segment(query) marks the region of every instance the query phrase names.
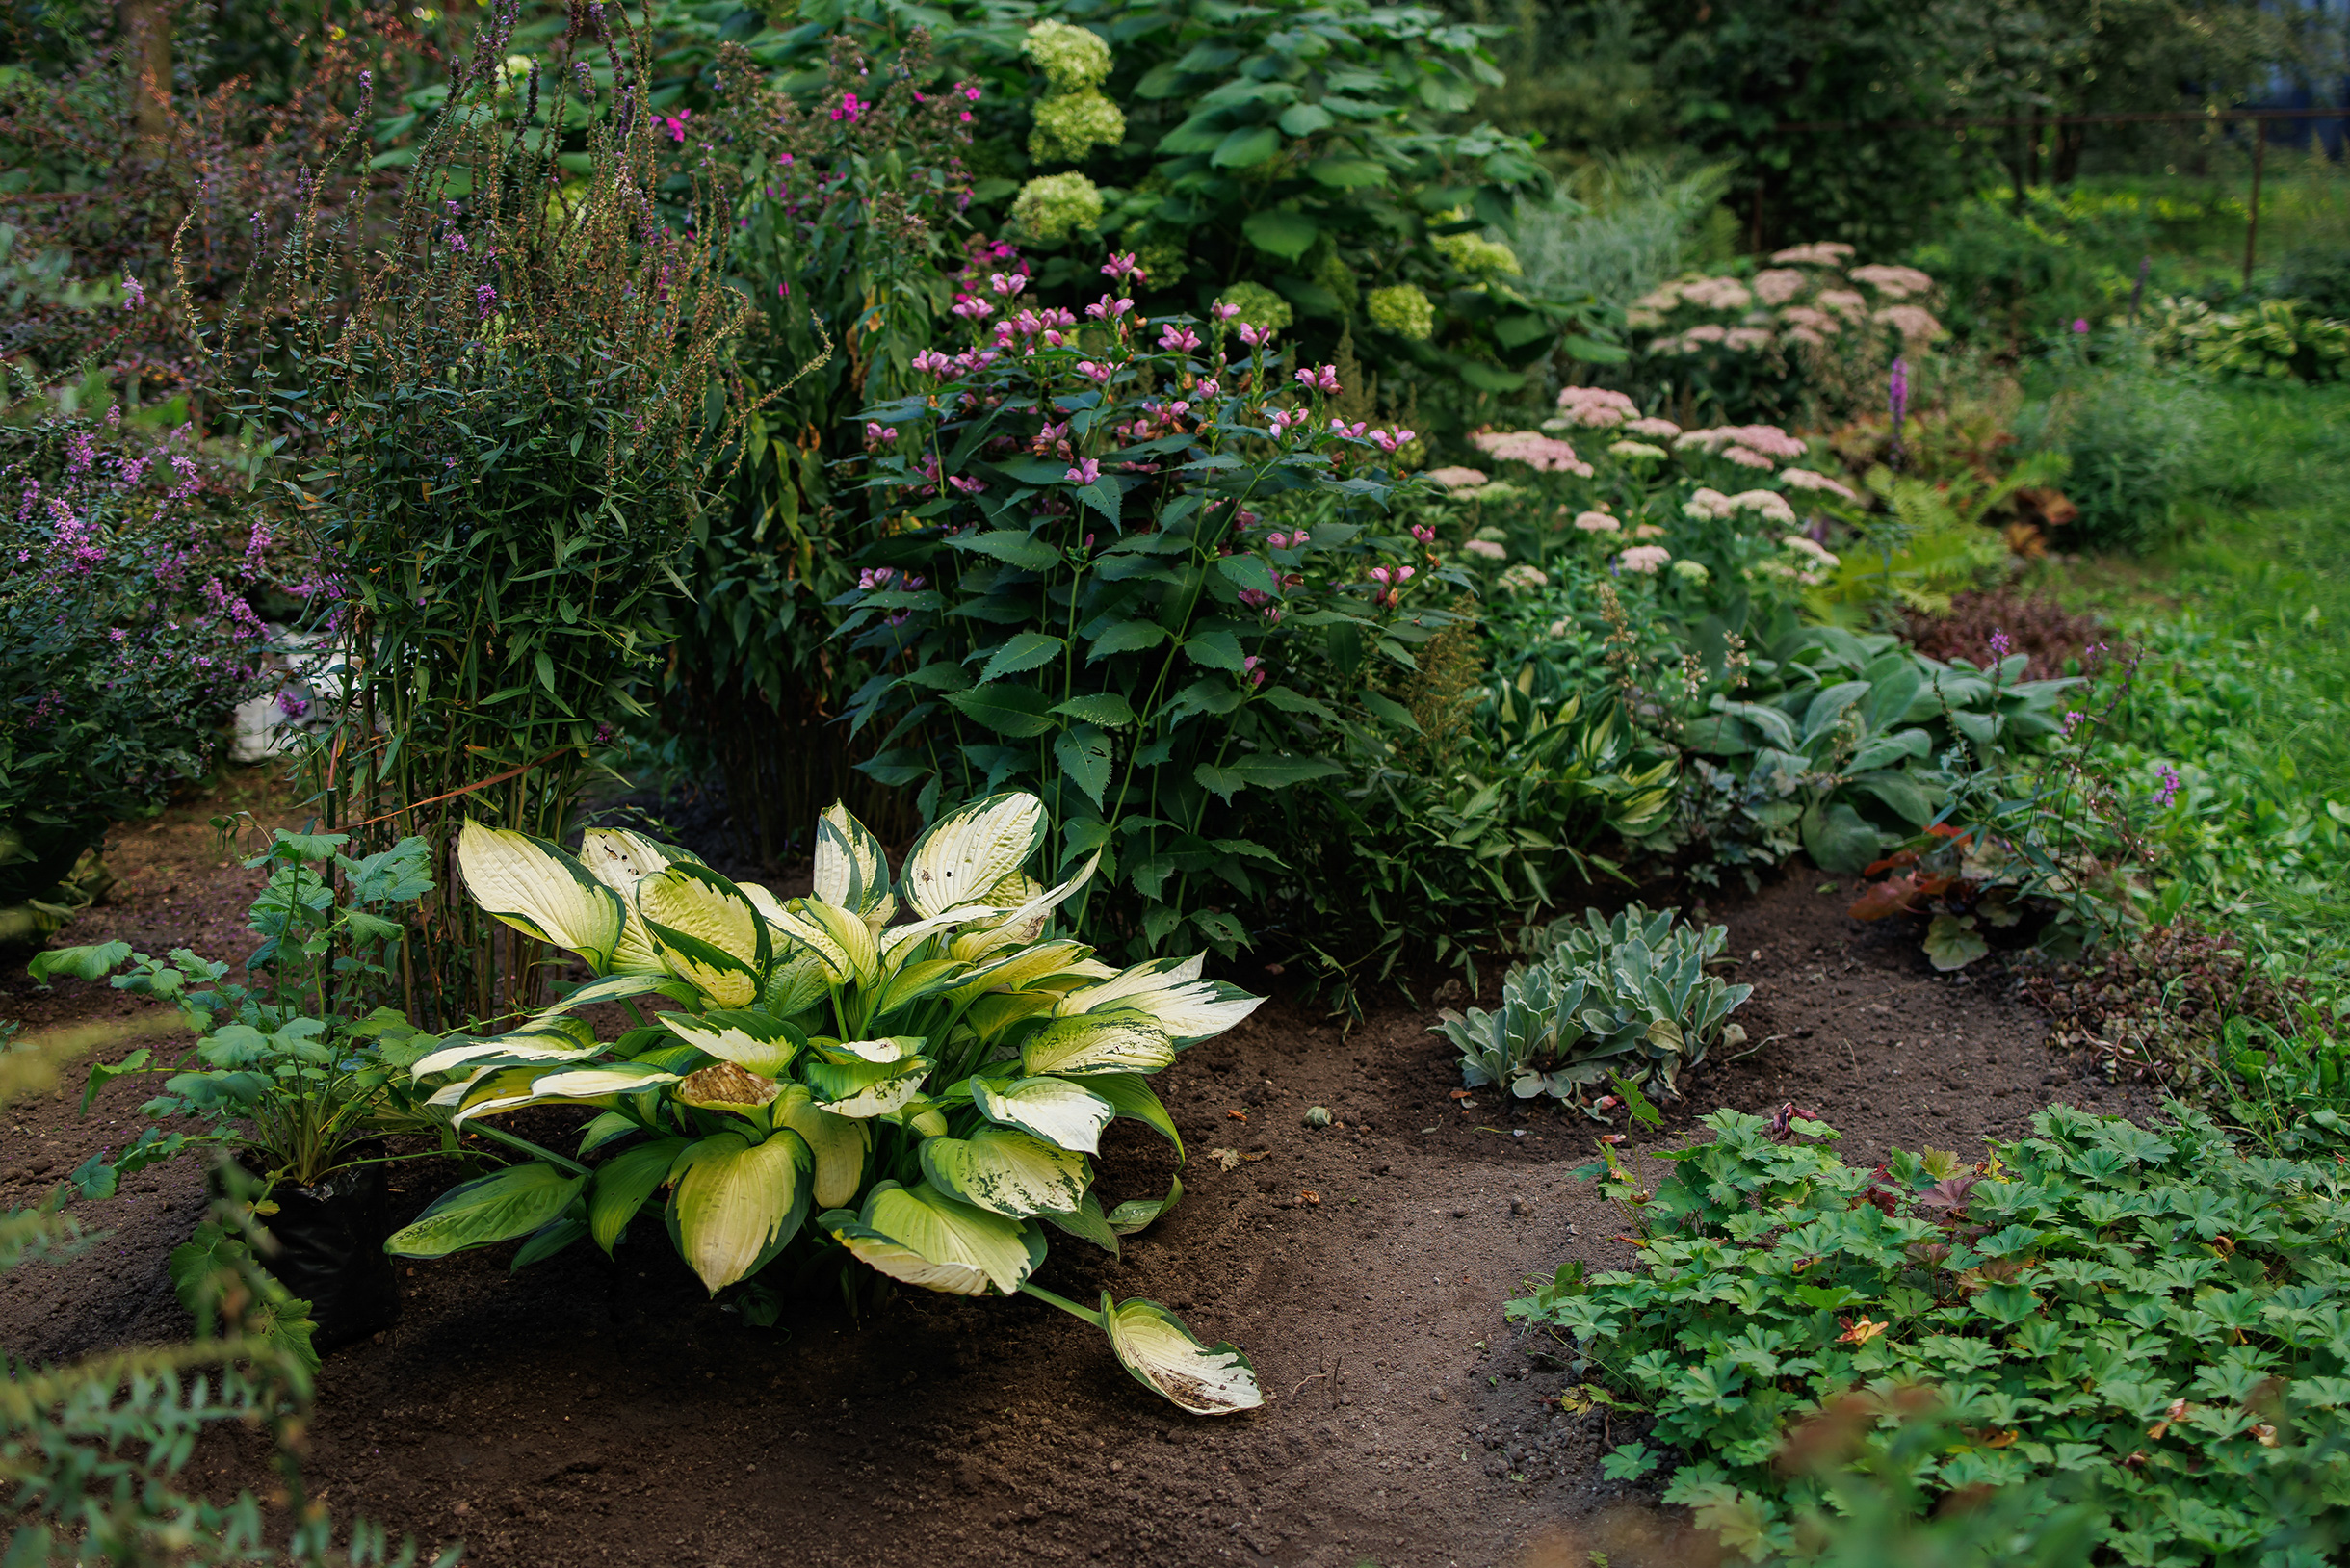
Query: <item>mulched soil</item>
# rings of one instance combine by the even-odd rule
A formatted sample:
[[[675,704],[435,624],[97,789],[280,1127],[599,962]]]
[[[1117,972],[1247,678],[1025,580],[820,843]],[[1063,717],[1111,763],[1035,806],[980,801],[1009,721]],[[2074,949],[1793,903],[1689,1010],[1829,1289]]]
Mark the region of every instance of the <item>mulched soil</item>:
[[[1175,1307],[1200,1335],[1244,1346],[1269,1393],[1267,1409],[1217,1422],[1184,1417],[1133,1384],[1093,1330],[1029,1299],[972,1301],[909,1291],[860,1322],[828,1299],[797,1300],[765,1331],[709,1303],[655,1227],[640,1225],[611,1261],[585,1244],[514,1277],[508,1247],[401,1270],[404,1315],[395,1329],[326,1358],[305,1471],[330,1506],[435,1543],[462,1537],[468,1563],[506,1568],[612,1561],[659,1564],[1031,1562],[1485,1565],[1563,1561],[1598,1515],[1646,1495],[1599,1478],[1599,1457],[1623,1434],[1556,1405],[1564,1375],[1503,1322],[1502,1302],[1569,1258],[1621,1267],[1623,1220],[1569,1171],[1592,1158],[1597,1124],[1553,1108],[1449,1098],[1458,1075],[1427,1013],[1391,1005],[1351,1031],[1279,995],[1239,1030],[1194,1050],[1158,1081],[1186,1138],[1185,1201],[1114,1260],[1058,1233],[1038,1282],[1076,1299],[1144,1295]],[[1999,972],[1937,976],[1896,922],[1862,927],[1842,914],[1851,894],[1799,866],[1757,894],[1717,902],[1740,979],[1755,983],[1744,1058],[1697,1070],[1660,1134],[1633,1133],[1628,1150],[1678,1141],[1715,1104],[1767,1113],[1791,1099],[1841,1129],[1847,1159],[1875,1161],[1891,1145],[1978,1151],[2053,1100],[2143,1116],[2152,1096],[2045,1048],[2046,1027]],[[202,1210],[199,1172],[183,1161],[85,1213],[112,1234],[75,1262],[16,1276],[0,1312],[0,1344],[39,1360],[186,1333],[164,1266]],[[198,801],[124,834],[109,861],[122,884],[65,935],[235,954],[254,875],[222,863]],[[0,1142],[0,1200],[26,1203],[92,1150],[126,1137],[145,1090],[118,1082],[79,1120],[72,1091],[16,1107]],[[0,975],[0,1014],[37,1026],[131,1013],[132,998],[71,981],[36,995],[13,958]],[[1163,1141],[1118,1122],[1098,1165],[1109,1199],[1159,1194],[1176,1166]],[[253,1438],[232,1431],[200,1448],[190,1479],[221,1493],[269,1486]],[[405,1222],[452,1178],[451,1166],[396,1166],[395,1222]],[[1302,1113],[1319,1104],[1340,1124],[1309,1130]]]

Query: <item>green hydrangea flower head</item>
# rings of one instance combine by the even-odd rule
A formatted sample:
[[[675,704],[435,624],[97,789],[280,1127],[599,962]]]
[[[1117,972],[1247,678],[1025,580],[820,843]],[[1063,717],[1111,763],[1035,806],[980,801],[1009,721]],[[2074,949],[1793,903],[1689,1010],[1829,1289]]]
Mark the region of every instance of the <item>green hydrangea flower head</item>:
[[[1406,283],[1371,290],[1367,297],[1366,304],[1369,317],[1374,326],[1411,340],[1424,341],[1432,335],[1435,320],[1433,302],[1418,286]]]
[[[1127,120],[1116,105],[1097,91],[1085,91],[1047,94],[1032,109],[1033,127],[1027,144],[1031,157],[1041,162],[1079,162],[1095,144],[1114,146],[1124,139]]]
[[[1188,268],[1188,248],[1179,238],[1154,233],[1138,244],[1135,251],[1137,263],[1143,269],[1149,287],[1159,289],[1170,287],[1182,278]]]
[[[1239,282],[1228,287],[1220,297],[1220,302],[1239,308],[1238,320],[1259,328],[1288,328],[1294,320],[1292,306],[1272,290],[1252,282]]]
[[[1080,93],[1097,90],[1110,74],[1113,60],[1108,43],[1098,35],[1086,29],[1047,19],[1029,30],[1022,48],[1043,72],[1053,93]]]
[[[1508,246],[1475,232],[1431,236],[1430,245],[1437,253],[1461,271],[1474,274],[1501,274],[1518,276],[1523,272],[1519,259]],[[1469,215],[1467,208],[1457,208],[1446,215],[1445,222],[1463,222]]]
[[[1084,174],[1072,171],[1033,178],[1023,187],[1012,207],[1011,222],[1020,232],[1039,243],[1056,243],[1077,232],[1097,229],[1104,213],[1104,199],[1098,187]]]

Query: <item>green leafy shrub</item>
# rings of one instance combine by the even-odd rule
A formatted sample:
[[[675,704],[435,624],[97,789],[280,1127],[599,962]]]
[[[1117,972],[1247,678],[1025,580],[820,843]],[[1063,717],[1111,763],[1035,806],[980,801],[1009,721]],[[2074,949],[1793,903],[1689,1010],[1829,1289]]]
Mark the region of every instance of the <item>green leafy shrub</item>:
[[[238,490],[185,426],[161,437],[136,420],[126,430],[118,408],[102,419],[62,414],[0,429],[0,484],[11,504],[0,510],[0,908],[41,901],[40,918],[8,934],[16,939],[63,922],[60,885],[113,823],[161,809],[171,788],[209,777],[220,747],[219,728],[235,703],[252,691],[266,634],[247,599],[262,573],[269,534],[229,510]]]
[[[1182,1189],[1103,1212],[1088,1158],[1112,1117],[1131,1116],[1182,1143],[1146,1078],[1247,1016],[1259,1000],[1200,977],[1201,959],[1155,959],[1119,973],[1074,940],[1044,938],[1050,918],[1094,873],[1092,858],[1049,892],[1025,875],[1049,828],[1043,801],[1013,793],[948,811],[910,849],[894,887],[880,843],[837,805],[820,823],[814,895],[781,902],[757,884],[735,884],[681,851],[622,831],[589,830],[583,862],[545,841],[469,823],[457,849],[467,887],[487,912],[516,929],[574,951],[600,976],[512,1032],[448,1042],[412,1062],[459,1125],[536,1104],[599,1108],[573,1159],[505,1136],[537,1157],[447,1191],[386,1244],[397,1255],[427,1258],[524,1237],[518,1267],[589,1237],[608,1252],[665,1186],[667,1235],[712,1294],[748,1280],[788,1254],[803,1272],[864,1264],[889,1279],[965,1295],[1027,1292],[1105,1329],[1120,1361],[1144,1384],[1193,1414],[1221,1414],[1262,1402],[1247,1359],[1230,1346],[1201,1346],[1165,1309],[1142,1300],[1083,1308],[1030,1282],[1046,1254],[1040,1219],[1110,1250],[1174,1204]],[[578,1008],[658,994],[680,1005],[601,1042]],[[592,1169],[587,1154],[617,1150]]]
[[[2277,381],[2337,379],[2350,372],[2350,322],[2321,316],[2305,302],[2288,300],[2268,300],[2244,312],[2215,312],[2198,300],[2167,298],[2158,302],[2148,336],[2151,349],[2160,358],[2182,360],[2219,377]]]
[[[2068,536],[2088,547],[2144,553],[2178,532],[2180,507],[2193,491],[2206,456],[2214,408],[2209,392],[2127,355],[2119,362],[2067,371],[2063,384],[2047,402],[2026,411],[2018,431],[2027,447],[2062,453],[2068,458],[2066,493],[2080,509]]]
[[[2034,1115],[2034,1137],[2000,1145],[1971,1170],[1948,1155],[1893,1153],[1873,1171],[1845,1164],[1821,1141],[1834,1132],[1790,1107],[1779,1124],[1726,1109],[1706,1117],[1712,1138],[1663,1154],[1674,1168],[1653,1194],[1641,1191],[1609,1150],[1602,1187],[1627,1204],[1640,1237],[1640,1267],[1584,1277],[1572,1267],[1508,1312],[1573,1344],[1579,1363],[1656,1422],[1649,1440],[1684,1453],[1665,1493],[1752,1559],[1793,1551],[1792,1513],[1826,1501],[1820,1477],[1774,1464],[1791,1430],[1841,1398],[1932,1385],[1961,1440],[1912,1457],[1916,1507],[1962,1491],[2062,1477],[2078,1486],[2096,1546],[2125,1561],[2255,1562],[2273,1541],[2321,1541],[2349,1509],[2350,1345],[2342,1338],[2350,1194],[2337,1168],[2242,1156],[2202,1113],[2173,1103],[2171,1124],[2152,1131],[2058,1106]],[[1635,1477],[1656,1469],[1661,1456],[1644,1441],[1621,1445],[1606,1462],[1609,1475]]]
[[[266,985],[226,981],[229,966],[179,948],[163,960],[133,951],[123,942],[40,952],[28,966],[34,980],[63,974],[91,981],[111,976],[114,987],[174,1005],[196,1040],[182,1056],[160,1066],[146,1046],[91,1073],[82,1110],[107,1082],[125,1075],[168,1075],[161,1093],[142,1107],[149,1118],[190,1118],[206,1129],[192,1134],[150,1126],[111,1160],[95,1155],[72,1177],[88,1197],[112,1197],[121,1178],[197,1145],[230,1150],[268,1185],[316,1186],[340,1169],[374,1160],[362,1146],[389,1133],[438,1133],[444,1153],[456,1148],[444,1123],[405,1094],[405,1075],[396,1065],[437,1045],[393,1008],[368,1006],[368,998],[395,988],[405,918],[431,887],[429,846],[414,837],[359,860],[339,852],[348,835],[298,835],[279,829],[247,869],[268,869],[268,881],[251,905],[248,924],[262,939],[245,967],[268,975]]]
[[[1549,294],[1588,294],[1622,307],[1703,262],[1701,228],[1726,190],[1728,170],[1718,168],[1688,169],[1666,159],[1602,156],[1579,175],[1570,189],[1544,202],[1521,203],[1515,245],[1530,285]]]
[[[921,784],[920,810],[1018,782],[1050,803],[1056,867],[1101,854],[1104,874],[1077,915],[1081,929],[1146,953],[1199,939],[1230,954],[1245,933],[1230,908],[1259,899],[1274,852],[1242,832],[1235,797],[1341,772],[1319,737],[1343,713],[1294,681],[1332,663],[1360,687],[1367,660],[1409,667],[1413,649],[1449,620],[1442,603],[1460,583],[1376,510],[1393,483],[1390,453],[1412,433],[1349,426],[1329,411],[1342,388],[1333,366],[1284,374],[1266,328],[1136,315],[1131,300],[1107,293],[1085,312],[1024,307],[1025,278],[999,274],[975,316],[1004,312],[990,346],[921,358],[937,390],[869,409],[874,506],[902,510],[871,550],[843,634],[882,670],[855,696],[855,724],[886,724],[886,749],[862,766],[885,784]],[[1310,529],[1272,525],[1251,510],[1283,495],[1326,495],[1340,510]],[[1126,255],[1103,269],[1122,287],[1135,263]],[[1228,364],[1220,354],[1235,334],[1244,353]]]
[[[1461,1051],[1464,1081],[1472,1087],[1496,1085],[1522,1099],[1547,1094],[1600,1112],[1584,1103],[1585,1090],[1613,1079],[1676,1094],[1680,1072],[1701,1061],[1714,1043],[1743,1039],[1743,1030],[1725,1021],[1752,993],[1752,986],[1730,984],[1705,971],[1726,943],[1727,928],[1677,926],[1677,911],[1651,912],[1635,902],[1608,920],[1594,911],[1554,922],[1531,940],[1529,960],[1503,976],[1500,1012],[1446,1010],[1436,1031]]]

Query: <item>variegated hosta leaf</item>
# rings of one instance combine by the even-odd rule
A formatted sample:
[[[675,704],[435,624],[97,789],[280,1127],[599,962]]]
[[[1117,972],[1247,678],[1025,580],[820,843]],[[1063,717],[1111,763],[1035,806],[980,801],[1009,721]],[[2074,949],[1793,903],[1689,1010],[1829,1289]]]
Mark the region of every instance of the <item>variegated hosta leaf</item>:
[[[869,1267],[901,1281],[950,1294],[985,1294],[990,1288],[1011,1294],[1042,1260],[1045,1245],[1037,1226],[959,1202],[925,1183],[911,1189],[884,1180],[869,1192],[861,1213],[839,1209],[822,1215],[818,1222]]]
[[[592,874],[620,897],[625,912],[625,923],[610,967],[616,974],[667,974],[667,968],[636,908],[635,894],[638,883],[678,862],[699,863],[698,857],[681,849],[626,830],[595,828],[585,831],[581,857]]]
[[[835,1062],[897,1063],[909,1061],[919,1055],[926,1042],[924,1036],[891,1036],[865,1040],[849,1041],[820,1040],[813,1043],[825,1060]]]
[[[1051,1074],[1073,1076],[1106,1073],[1161,1071],[1175,1060],[1175,1049],[1166,1033],[1147,1015],[1118,1009],[1056,1020],[1029,1037],[1022,1047],[1022,1070],[1031,1077]]]
[[[656,957],[649,970],[628,970],[616,968],[614,973],[586,983],[540,1011],[522,1027],[528,1029],[566,1016],[584,1007],[648,995],[662,995],[686,1006],[695,1001],[694,989],[670,976]]]
[[[1043,889],[1024,876],[1017,879],[1023,889],[1035,889],[1005,916],[954,938],[948,947],[951,955],[973,962],[1005,949],[1035,941],[1052,911],[1088,882],[1101,858],[1098,853],[1088,859],[1071,877],[1053,889]]]
[[[680,1251],[712,1294],[747,1277],[788,1243],[806,1216],[811,1195],[811,1156],[797,1134],[786,1128],[759,1142],[734,1131],[712,1136],[682,1154],[671,1216]]]
[[[803,1069],[810,1090],[821,1107],[840,1116],[866,1118],[893,1114],[904,1108],[918,1093],[927,1069],[919,1065],[910,1070],[902,1063],[853,1062],[842,1064],[812,1061]]]
[[[1087,1076],[1085,1088],[1110,1103],[1117,1115],[1142,1121],[1160,1133],[1173,1144],[1179,1161],[1184,1158],[1182,1139],[1172,1118],[1144,1077],[1130,1073],[1107,1073]]]
[[[829,980],[824,964],[813,954],[778,946],[777,956],[760,1003],[762,1009],[776,1017],[790,1018],[823,1001],[829,993]]]
[[[1049,990],[1037,989],[1005,993],[993,992],[981,996],[968,1007],[963,1019],[982,1040],[994,1040],[1023,1019],[1041,1014],[1049,1014],[1059,994]]]
[[[977,1078],[971,1084],[973,1104],[992,1122],[1022,1129],[1065,1150],[1097,1154],[1100,1135],[1115,1113],[1110,1103],[1076,1084],[1058,1078],[1033,1076],[1000,1085]]]
[[[863,1180],[865,1163],[873,1138],[868,1121],[842,1116],[816,1106],[806,1085],[796,1084],[786,1085],[770,1113],[776,1125],[790,1127],[808,1144],[814,1159],[814,1201],[828,1210],[852,1201]]]
[[[906,900],[920,916],[934,916],[964,903],[983,902],[984,892],[1020,868],[1041,845],[1047,827],[1043,803],[1031,794],[1002,794],[963,806],[938,821],[918,839],[908,853],[900,881]]]
[[[594,1100],[677,1082],[676,1075],[634,1063],[608,1063],[587,1066],[557,1065],[488,1069],[433,1096],[431,1104],[457,1106],[451,1125],[459,1125],[476,1116],[509,1111],[553,1099]]]
[[[794,943],[815,954],[824,966],[833,984],[873,983],[879,976],[882,960],[871,930],[859,914],[817,900],[799,897],[787,902],[772,920],[774,927]]]
[[[977,1128],[969,1138],[933,1137],[921,1144],[922,1168],[932,1186],[974,1206],[1015,1217],[1072,1213],[1081,1205],[1091,1175],[1084,1159],[1015,1129],[989,1125]]]
[[[1170,1178],[1170,1189],[1160,1199],[1134,1199],[1120,1204],[1106,1216],[1106,1222],[1115,1235],[1124,1236],[1136,1234],[1173,1209],[1181,1199],[1184,1189],[1179,1178]]]
[[[470,1063],[479,1063],[483,1066],[579,1059],[593,1056],[602,1049],[589,1026],[583,1020],[541,1016],[518,1029],[494,1037],[461,1040],[420,1058],[410,1069],[413,1082]]]
[[[1103,1293],[1102,1315],[1114,1353],[1137,1381],[1188,1412],[1199,1415],[1223,1415],[1262,1406],[1263,1398],[1252,1365],[1241,1351],[1227,1343],[1209,1347],[1198,1341],[1173,1313],[1158,1303],[1138,1298],[1114,1304],[1108,1293]]]
[[[672,1011],[658,1014],[659,1021],[678,1038],[718,1058],[769,1079],[778,1078],[804,1043],[796,1029],[761,1013],[744,1010],[718,1009],[699,1016]]]
[[[1253,1012],[1265,1000],[1229,985],[1200,979],[1205,954],[1185,959],[1160,958],[1138,964],[1104,983],[1072,991],[1056,1009],[1059,1016],[1072,1016],[1113,1006],[1145,1013],[1154,1018],[1180,1048],[1223,1033]]]
[[[907,965],[890,978],[875,999],[874,1017],[879,1017],[958,984],[968,966],[951,958],[934,958]]]
[[[822,902],[859,913],[875,931],[895,913],[895,900],[890,891],[890,870],[881,843],[837,801],[820,815],[814,859],[814,896]]]
[[[609,970],[621,934],[624,910],[617,897],[574,858],[551,843],[518,832],[487,827],[469,819],[459,833],[457,862],[467,891],[483,912],[529,935],[579,953],[599,974]]]
[[[637,884],[637,906],[667,968],[724,1008],[745,1008],[759,998],[770,961],[771,947],[767,925],[748,898],[729,880],[696,863],[677,863]]]
[[[729,1062],[722,1061],[686,1076],[673,1091],[675,1100],[698,1108],[748,1112],[774,1101],[781,1091],[775,1082]]]
[[[1074,971],[1089,957],[1092,950],[1078,942],[1063,940],[1031,946],[1021,951],[997,954],[971,967],[952,992],[957,1001],[988,991],[1017,991]]]

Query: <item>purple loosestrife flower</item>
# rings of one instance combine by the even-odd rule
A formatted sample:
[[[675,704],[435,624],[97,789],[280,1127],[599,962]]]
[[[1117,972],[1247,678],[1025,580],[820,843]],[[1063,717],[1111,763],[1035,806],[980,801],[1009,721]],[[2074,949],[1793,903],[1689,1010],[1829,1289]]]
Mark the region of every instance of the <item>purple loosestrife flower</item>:
[[[476,288],[475,295],[480,316],[485,318],[494,312],[499,297],[496,289],[488,283],[483,283]]]
[[[2174,803],[2180,790],[2181,780],[2175,767],[2167,760],[2156,764],[2157,788],[2154,802],[2157,809],[2167,809]]]
[[[1905,358],[1895,357],[1891,366],[1888,387],[1892,430],[1891,452],[1891,467],[1900,468],[1903,454],[1902,431],[1910,396],[1909,370]]]
[[[1995,629],[1991,634],[1988,640],[1989,649],[1996,660],[2004,660],[2012,649],[2012,640],[2002,629]]]
[[[122,279],[123,298],[122,308],[127,311],[143,308],[146,302],[145,293],[140,279],[126,272]]]

